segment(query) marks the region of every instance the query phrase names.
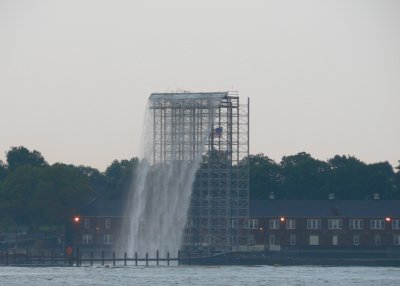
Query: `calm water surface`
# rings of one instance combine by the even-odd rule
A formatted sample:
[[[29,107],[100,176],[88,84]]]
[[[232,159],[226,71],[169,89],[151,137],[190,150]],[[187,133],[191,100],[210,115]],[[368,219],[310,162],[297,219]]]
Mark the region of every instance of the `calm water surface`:
[[[400,286],[400,268],[380,267],[324,267],[304,266],[280,267],[266,266],[252,267],[232,266],[210,267],[183,266],[177,267],[156,266],[144,267],[118,267],[114,268],[100,267],[83,267],[79,268],[73,267],[69,268],[59,267],[29,267],[25,268],[19,267],[0,267],[0,286],[25,285],[41,286],[60,285],[132,285],[188,285],[192,286],[199,285],[249,285],[253,286],[264,285],[285,285],[292,286],[313,285],[317,286],[326,285],[344,286],[349,285],[367,286],[371,285]]]

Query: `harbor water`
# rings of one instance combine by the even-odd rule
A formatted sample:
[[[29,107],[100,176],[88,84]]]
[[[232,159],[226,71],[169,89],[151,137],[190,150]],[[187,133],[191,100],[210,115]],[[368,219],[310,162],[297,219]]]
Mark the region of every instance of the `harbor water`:
[[[267,285],[276,286],[323,286],[348,286],[358,285],[367,286],[377,285],[388,286],[400,286],[400,269],[389,267],[326,267],[304,266],[254,266],[250,267],[240,266],[217,266],[213,267],[195,266],[150,266],[114,267],[106,265],[102,267],[0,267],[0,286],[29,285],[33,286],[74,285],[159,285],[165,286],[172,285],[236,285],[263,286]]]

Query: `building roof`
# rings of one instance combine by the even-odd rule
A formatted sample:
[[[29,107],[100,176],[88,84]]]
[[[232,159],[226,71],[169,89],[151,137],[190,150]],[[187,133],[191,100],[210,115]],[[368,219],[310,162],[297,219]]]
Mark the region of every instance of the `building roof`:
[[[250,201],[250,217],[277,217],[281,216],[294,217],[330,217],[334,216],[347,217],[400,217],[400,201],[390,200],[265,200],[261,201]]]
[[[258,200],[250,201],[250,217],[278,217],[282,216],[289,217],[332,217],[336,216],[341,217],[383,217],[395,217],[400,218],[400,200]],[[112,217],[122,217],[124,214],[124,201],[120,200],[95,200],[81,210],[80,215],[85,216]]]
[[[81,210],[80,215],[85,216],[108,217],[121,217],[123,216],[124,208],[124,201],[120,200],[94,200],[86,206]]]

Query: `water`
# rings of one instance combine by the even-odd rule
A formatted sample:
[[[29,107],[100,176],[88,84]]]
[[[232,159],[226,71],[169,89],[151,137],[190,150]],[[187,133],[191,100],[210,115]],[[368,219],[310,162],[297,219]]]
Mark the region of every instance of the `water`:
[[[29,285],[35,286],[66,285],[159,285],[165,286],[172,285],[221,285],[278,286],[354,286],[396,286],[400,285],[400,269],[388,267],[327,267],[301,266],[275,267],[271,266],[249,267],[237,266],[203,267],[188,266],[172,267],[142,267],[111,268],[97,267],[84,267],[76,268],[54,267],[42,268],[0,267],[0,286]]]
[[[142,135],[142,142],[141,161],[138,167],[130,198],[127,203],[125,216],[130,219],[125,222],[124,232],[117,243],[117,250],[120,254],[126,251],[130,253],[138,252],[139,257],[144,257],[146,252],[153,253],[159,249],[161,257],[166,257],[168,251],[172,257],[176,257],[181,246],[184,228],[187,218],[193,183],[212,129],[213,112],[218,105],[222,96],[203,99],[187,98],[173,95],[167,99],[157,100],[149,98]],[[162,104],[163,109],[153,108],[158,104]],[[197,109],[198,104],[202,104],[205,108]]]

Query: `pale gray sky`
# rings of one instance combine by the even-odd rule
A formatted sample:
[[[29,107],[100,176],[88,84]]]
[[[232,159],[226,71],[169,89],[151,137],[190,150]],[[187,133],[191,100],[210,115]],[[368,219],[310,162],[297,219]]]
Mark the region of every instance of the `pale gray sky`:
[[[316,158],[325,160],[337,154],[353,155],[366,162],[388,161],[397,166],[400,154],[400,1],[369,0],[351,1],[235,1],[231,0],[105,1],[98,0],[40,1],[0,0],[0,159],[5,160],[4,152],[12,146],[23,146],[40,151],[50,163],[59,162],[89,165],[103,170],[114,159],[130,158],[139,155],[140,135],[146,100],[150,93],[181,90],[200,91],[214,91],[237,90],[242,98],[251,97],[251,154],[262,152],[279,162],[282,156],[306,151]]]

